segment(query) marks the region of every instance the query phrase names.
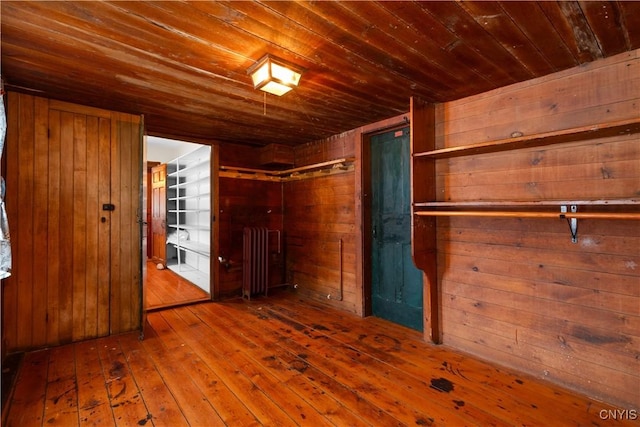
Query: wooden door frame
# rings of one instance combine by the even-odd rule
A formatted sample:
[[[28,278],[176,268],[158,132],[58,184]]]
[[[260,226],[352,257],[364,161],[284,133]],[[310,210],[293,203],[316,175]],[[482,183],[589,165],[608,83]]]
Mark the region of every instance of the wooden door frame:
[[[216,214],[219,210],[219,144],[194,140],[176,139],[176,141],[180,142],[210,146],[210,166],[211,212],[210,219],[211,223],[210,242],[211,253],[209,263],[209,292],[211,301],[216,301],[220,299],[219,278],[221,265],[218,261],[219,251],[219,218]],[[143,144],[143,148],[144,152],[142,169],[144,174],[140,181],[147,184],[147,188],[140,189],[149,201],[151,198],[151,178],[146,176],[147,174],[151,174],[152,167],[162,164],[161,162],[147,161],[147,142],[145,138]],[[146,254],[147,250],[143,255],[141,270],[143,275],[141,307],[142,317],[141,323],[144,327],[148,310],[146,307],[145,293],[146,275]],[[141,201],[141,205],[148,209],[150,203]],[[193,303],[191,301],[186,303],[178,303],[171,307]],[[148,230],[151,231],[151,224],[148,224]],[[145,137],[151,136],[145,132]]]
[[[222,265],[219,261],[219,240],[220,227],[219,214],[220,210],[219,205],[219,175],[220,153],[220,146],[216,143],[209,144],[211,148],[210,159],[210,166],[211,170],[210,177],[211,199],[211,209],[210,256],[210,299],[217,302],[220,298],[220,291],[219,276]]]
[[[144,116],[141,116],[140,131],[140,200],[139,205],[140,215],[139,219],[141,248],[140,259],[140,299],[139,303],[140,315],[139,338],[140,340],[144,339],[145,333],[145,326],[147,322],[147,312],[145,304],[146,293],[147,259],[149,254],[151,242],[150,243],[151,236],[150,232],[151,226],[149,219],[151,188],[150,175],[150,171],[153,166],[149,164],[158,162],[147,162],[147,150],[146,129]]]

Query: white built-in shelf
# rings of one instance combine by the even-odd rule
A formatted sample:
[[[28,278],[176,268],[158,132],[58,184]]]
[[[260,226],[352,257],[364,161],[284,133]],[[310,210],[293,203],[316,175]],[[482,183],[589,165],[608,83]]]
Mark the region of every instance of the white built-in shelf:
[[[200,183],[207,184],[210,180],[210,175],[197,175],[196,178],[191,179],[187,178],[185,181],[179,182],[175,184],[170,185],[169,188],[175,188],[177,189],[186,187],[190,187],[196,185]],[[191,178],[191,175],[187,176]],[[183,174],[179,176],[184,176]]]
[[[208,212],[211,210],[209,209],[169,209],[168,212],[177,213],[195,213]]]
[[[199,174],[205,173],[204,174],[208,175],[210,171],[210,161],[199,157],[195,157],[195,160],[190,160],[195,156],[192,152],[185,155],[174,160],[173,163],[182,166],[177,170],[169,173],[166,175],[170,177]],[[197,151],[201,149],[195,150]]]
[[[175,248],[187,251],[192,253],[206,256],[210,256],[210,246],[207,244],[200,243],[187,240],[187,241],[176,243],[169,243],[175,247]]]
[[[193,151],[167,163],[167,226],[171,231],[168,236],[175,235],[167,243],[167,255],[172,254],[168,262],[170,268],[209,292],[211,221],[210,211],[211,207],[211,147],[203,146]]]
[[[168,227],[177,229],[203,231],[209,231],[210,227],[206,224],[183,223],[178,223],[180,224],[168,224]]]
[[[167,199],[173,201],[182,200],[196,199],[201,198],[210,197],[211,194],[208,192],[201,192],[199,193],[185,196],[173,197]]]

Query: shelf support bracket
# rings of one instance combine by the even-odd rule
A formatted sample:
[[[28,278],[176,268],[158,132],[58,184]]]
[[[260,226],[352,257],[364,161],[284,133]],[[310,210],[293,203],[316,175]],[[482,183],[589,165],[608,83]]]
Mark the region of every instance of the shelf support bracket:
[[[565,205],[561,205],[561,211],[560,218],[566,218],[570,229],[572,243],[577,243],[578,239],[577,240],[578,218],[567,218],[565,214],[568,212],[568,207]],[[577,212],[577,205],[570,205],[570,212],[575,213]]]

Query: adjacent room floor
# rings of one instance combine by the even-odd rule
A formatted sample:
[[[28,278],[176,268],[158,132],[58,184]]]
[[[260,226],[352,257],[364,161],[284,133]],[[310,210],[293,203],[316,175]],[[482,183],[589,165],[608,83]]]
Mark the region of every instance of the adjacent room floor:
[[[145,307],[149,310],[154,310],[166,307],[180,305],[190,303],[197,301],[210,300],[209,294],[190,282],[169,269],[158,270],[156,266],[153,262],[147,261],[146,280],[144,293],[145,297]]]
[[[267,298],[190,305],[149,313],[143,341],[135,332],[25,354],[7,415],[5,426],[98,425],[130,426],[149,425],[183,426],[320,425],[351,426],[434,425],[461,426],[465,425],[498,426],[625,425],[622,421],[600,419],[600,411],[614,408],[548,383],[468,357],[443,346],[433,346],[422,341],[419,333],[373,317],[363,319],[300,298],[287,289]]]

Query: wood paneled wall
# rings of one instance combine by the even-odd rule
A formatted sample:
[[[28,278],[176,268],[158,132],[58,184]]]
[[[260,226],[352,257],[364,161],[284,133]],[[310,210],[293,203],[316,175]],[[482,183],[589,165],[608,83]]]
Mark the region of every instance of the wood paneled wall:
[[[355,225],[355,205],[354,201],[355,187],[354,172],[336,175],[284,183],[284,216],[286,228],[286,246],[288,282],[296,285],[298,292],[319,299],[341,301],[340,305],[345,309],[352,312],[360,312],[361,290],[356,283],[356,248],[360,243],[356,240]]]
[[[284,183],[284,213],[286,233],[287,277],[288,282],[297,286],[297,292],[355,313],[361,313],[362,290],[356,279],[358,238],[355,228],[356,218],[355,194],[357,194],[355,172]],[[355,132],[348,132],[328,139],[302,145],[295,149],[296,166],[301,166],[324,162],[338,158],[355,157]]]
[[[578,220],[578,242],[572,244],[567,221],[542,219],[438,218],[438,271],[442,295],[443,343],[501,364],[508,365],[632,409],[640,406],[640,229],[637,221],[607,220]],[[637,117],[640,113],[640,60],[638,51],[592,63],[583,67],[438,106],[436,134],[441,147],[506,138],[516,131],[526,135]],[[439,201],[506,200],[536,201],[541,200],[637,199],[640,192],[640,135],[635,134],[506,152],[438,160],[436,166]],[[613,211],[636,210],[635,206],[600,207]]]
[[[260,168],[264,167],[260,163],[260,148],[233,144],[225,143],[223,144],[219,144],[219,153],[220,165],[251,168]]]
[[[270,230],[279,230],[283,232],[282,197],[282,184],[278,182],[228,178],[220,177],[219,182],[219,255],[225,258],[231,264],[219,266],[219,290],[218,294],[220,298],[241,295],[242,283],[243,236],[243,227],[266,227]],[[279,284],[284,282],[282,270],[271,269],[271,284]],[[225,148],[221,147],[221,158]]]
[[[361,315],[366,315],[370,304],[367,299],[369,284],[364,283],[363,265],[370,265],[363,262],[363,199],[362,146],[368,134],[395,127],[406,122],[406,116],[396,116],[321,140],[295,147],[295,157],[296,167],[318,163],[340,158],[354,158],[355,171],[337,175],[285,182],[283,194],[287,271],[287,281],[298,286],[297,291],[324,303]]]
[[[12,276],[3,282],[3,346],[8,351],[36,348],[133,330],[140,326],[141,292],[140,262],[141,252],[140,225],[137,220],[140,206],[141,129],[140,117],[69,104],[23,94],[9,93],[7,114],[8,122],[6,153],[7,196],[6,201],[11,233],[13,262]],[[102,211],[102,203],[115,204],[115,211]]]

